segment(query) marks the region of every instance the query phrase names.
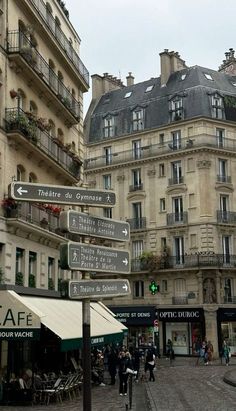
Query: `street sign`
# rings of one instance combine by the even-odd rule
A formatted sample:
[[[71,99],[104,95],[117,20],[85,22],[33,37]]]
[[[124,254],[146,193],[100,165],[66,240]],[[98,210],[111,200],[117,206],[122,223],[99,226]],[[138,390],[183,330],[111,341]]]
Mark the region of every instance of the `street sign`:
[[[69,283],[69,297],[73,299],[92,298],[108,298],[120,296],[125,296],[131,293],[129,282],[128,280],[114,279],[108,280],[83,280],[77,281],[71,280]]]
[[[50,203],[74,205],[87,205],[97,207],[111,207],[115,205],[116,197],[114,192],[107,190],[102,191],[98,190],[92,190],[85,188],[65,186],[43,185],[42,184],[18,182],[12,182],[9,186],[9,197],[10,197],[16,200],[37,202],[44,203]]]
[[[119,241],[129,241],[130,237],[130,228],[129,223],[115,220],[107,218],[102,218],[83,213],[77,212],[73,210],[62,212],[60,214],[60,229],[63,231],[68,231],[72,233],[84,235],[88,235],[94,237],[104,238]]]
[[[99,272],[114,273],[121,273],[128,274],[130,271],[130,256],[128,251],[125,251],[106,247],[74,242],[69,242],[65,244],[61,244],[60,249],[60,264],[62,269],[67,269],[83,271]]]

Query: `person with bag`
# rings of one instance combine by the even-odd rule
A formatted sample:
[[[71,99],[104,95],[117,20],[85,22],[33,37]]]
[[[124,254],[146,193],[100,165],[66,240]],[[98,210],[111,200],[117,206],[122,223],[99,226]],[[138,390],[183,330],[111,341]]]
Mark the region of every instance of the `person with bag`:
[[[208,340],[207,345],[207,350],[208,358],[208,362],[210,365],[213,359],[213,346],[210,340],[209,342]]]
[[[147,352],[146,356],[145,367],[145,375],[148,370],[149,372],[149,381],[155,381],[155,379],[153,371],[155,367],[155,356],[152,350],[150,348]]]
[[[133,364],[132,362],[130,353],[127,351],[122,350],[119,354],[118,359],[118,365],[119,385],[119,392],[120,396],[126,396],[127,394],[127,385],[128,377],[129,373],[136,375],[137,372],[133,370]]]
[[[225,365],[228,366],[229,364],[230,356],[231,358],[230,348],[226,340],[223,341],[222,350],[222,355],[225,359]]]

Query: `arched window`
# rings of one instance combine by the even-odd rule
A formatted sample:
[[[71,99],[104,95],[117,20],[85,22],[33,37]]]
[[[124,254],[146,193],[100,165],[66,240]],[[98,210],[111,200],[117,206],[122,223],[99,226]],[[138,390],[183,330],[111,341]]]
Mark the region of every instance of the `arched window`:
[[[17,105],[18,109],[23,110],[25,110],[25,94],[22,89],[18,89],[17,92]]]
[[[25,181],[25,173],[26,175],[25,168],[20,164],[17,165],[16,177],[17,181]]]
[[[38,112],[38,110],[37,106],[35,102],[31,100],[29,105],[29,109],[30,113],[34,114],[36,116]]]
[[[37,177],[36,176],[32,171],[29,175],[29,182],[33,183],[37,183]]]
[[[62,143],[64,143],[64,133],[63,132],[59,127],[57,131],[57,136],[58,140]]]
[[[46,5],[46,19],[48,23],[51,28],[53,27],[55,23],[53,17],[51,5],[47,2]]]

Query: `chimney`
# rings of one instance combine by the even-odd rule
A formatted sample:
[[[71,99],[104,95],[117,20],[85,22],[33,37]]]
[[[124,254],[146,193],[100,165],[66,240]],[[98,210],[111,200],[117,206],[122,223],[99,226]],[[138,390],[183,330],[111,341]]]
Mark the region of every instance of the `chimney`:
[[[102,96],[104,94],[110,91],[123,88],[124,86],[121,80],[107,73],[105,73],[101,76],[97,74],[95,74],[91,76],[92,80],[92,99],[96,100]]]
[[[127,83],[127,87],[130,86],[132,86],[134,83],[134,75],[133,77],[132,72],[129,72],[127,78],[126,76]]]
[[[225,52],[225,58],[219,68],[219,72],[224,72],[230,75],[235,76],[236,74],[236,63],[235,52],[233,48],[229,48],[229,52]]]
[[[181,59],[179,53],[173,51],[169,52],[169,50],[165,49],[162,53],[158,54],[160,55],[161,75],[161,86],[166,86],[166,85],[171,74],[177,71],[179,71],[187,67],[184,60]]]

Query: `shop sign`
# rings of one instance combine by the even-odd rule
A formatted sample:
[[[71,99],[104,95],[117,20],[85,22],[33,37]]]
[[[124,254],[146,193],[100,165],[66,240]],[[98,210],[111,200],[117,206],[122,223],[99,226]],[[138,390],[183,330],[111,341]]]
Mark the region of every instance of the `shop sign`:
[[[109,307],[116,315],[116,319],[122,323],[128,326],[129,325],[134,325],[153,326],[153,322],[155,317],[155,307],[142,306],[118,307],[112,306],[114,307]]]
[[[203,319],[203,311],[199,309],[178,309],[174,310],[169,309],[165,310],[158,310],[159,320],[161,321],[165,321],[169,322],[174,321],[193,322],[197,322]]]
[[[0,339],[34,339],[39,337],[39,333],[41,325],[40,317],[33,312],[30,308],[25,305],[19,300],[19,296],[13,292],[9,293],[9,291],[2,291],[0,294]]]

